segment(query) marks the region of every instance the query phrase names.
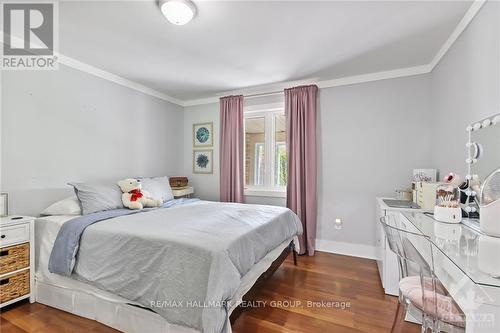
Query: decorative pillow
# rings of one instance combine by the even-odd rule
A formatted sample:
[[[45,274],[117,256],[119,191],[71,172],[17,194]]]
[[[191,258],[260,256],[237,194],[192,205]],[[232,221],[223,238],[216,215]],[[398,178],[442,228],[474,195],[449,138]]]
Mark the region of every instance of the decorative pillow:
[[[122,192],[117,184],[100,184],[78,183],[68,183],[68,185],[73,186],[76,194],[80,202],[82,210],[82,214],[84,215],[100,211],[123,208],[122,198]]]
[[[142,185],[142,189],[148,192],[153,198],[162,200],[164,202],[174,199],[173,195],[172,190],[170,186],[169,178],[165,176],[164,177],[144,178],[140,178]]]
[[[46,216],[51,215],[81,215],[82,211],[81,208],[80,203],[76,195],[67,198],[56,202],[51,205],[41,212],[41,214]]]

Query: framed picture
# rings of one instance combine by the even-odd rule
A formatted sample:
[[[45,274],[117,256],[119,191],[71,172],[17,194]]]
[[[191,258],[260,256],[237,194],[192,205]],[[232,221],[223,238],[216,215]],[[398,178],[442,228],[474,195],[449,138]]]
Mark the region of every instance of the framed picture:
[[[0,217],[4,217],[8,215],[8,194],[6,193],[0,193]]]
[[[193,147],[213,147],[213,125],[212,121],[207,123],[193,124]]]
[[[213,174],[213,150],[193,150],[193,173],[198,174]]]

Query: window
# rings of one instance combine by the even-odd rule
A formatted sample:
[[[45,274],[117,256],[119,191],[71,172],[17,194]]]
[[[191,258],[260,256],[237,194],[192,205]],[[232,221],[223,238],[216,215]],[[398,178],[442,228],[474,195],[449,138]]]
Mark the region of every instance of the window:
[[[282,142],[277,142],[275,152],[275,169],[274,186],[279,187],[286,187],[287,181],[287,162],[286,147],[286,143]]]
[[[255,143],[255,155],[254,176],[254,185],[260,185],[258,186],[264,185],[264,143]]]
[[[251,194],[262,195],[266,194],[271,195],[285,192],[287,180],[286,130],[285,117],[282,108],[273,108],[275,109],[252,111],[246,111],[244,120],[245,132],[245,191],[247,195]]]

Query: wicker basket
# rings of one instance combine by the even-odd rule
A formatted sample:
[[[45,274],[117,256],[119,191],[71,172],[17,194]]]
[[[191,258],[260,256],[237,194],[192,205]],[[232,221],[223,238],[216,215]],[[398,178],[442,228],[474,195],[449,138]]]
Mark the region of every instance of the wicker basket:
[[[188,178],[186,177],[170,177],[169,179],[170,185],[173,189],[177,189],[186,187],[188,184]]]
[[[24,268],[29,266],[29,256],[30,250],[29,243],[25,243],[16,245],[0,249],[0,275],[4,274]]]
[[[30,273],[29,269],[3,277],[0,280],[0,303],[3,303],[30,293]]]

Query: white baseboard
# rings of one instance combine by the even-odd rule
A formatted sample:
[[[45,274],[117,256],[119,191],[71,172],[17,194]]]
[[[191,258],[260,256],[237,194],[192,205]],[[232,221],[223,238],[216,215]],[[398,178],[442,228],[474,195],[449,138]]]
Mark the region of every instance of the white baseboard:
[[[329,240],[316,239],[316,250],[326,252],[338,254],[371,259],[376,260],[378,259],[376,246],[371,246],[359,244],[351,243],[347,243]]]

